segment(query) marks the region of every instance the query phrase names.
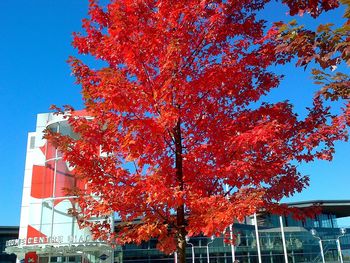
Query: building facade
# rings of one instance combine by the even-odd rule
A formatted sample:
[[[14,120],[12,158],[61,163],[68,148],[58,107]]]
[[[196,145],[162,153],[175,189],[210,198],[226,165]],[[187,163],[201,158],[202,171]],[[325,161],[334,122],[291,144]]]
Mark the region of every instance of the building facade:
[[[65,190],[74,187],[84,188],[84,183],[74,178],[74,168],[64,161],[59,151],[43,138],[43,130],[48,129],[74,137],[64,116],[52,114],[39,114],[37,120],[36,131],[28,134],[28,140],[21,212],[21,217],[18,238],[6,238],[6,246],[0,250],[17,256],[18,261],[48,263],[58,262],[75,263],[80,262],[89,263],[102,262],[149,263],[176,262],[176,254],[170,255],[165,255],[156,249],[157,240],[151,240],[140,245],[130,244],[113,248],[101,241],[93,240],[88,229],[80,229],[76,220],[68,211],[73,208],[78,209],[76,199]],[[235,261],[251,263],[260,262],[276,263],[283,262],[326,262],[350,261],[350,236],[338,229],[337,218],[350,216],[350,200],[330,201],[318,201],[292,203],[288,205],[303,209],[311,206],[316,203],[320,206],[321,212],[317,217],[303,221],[296,221],[291,216],[281,217],[262,212],[252,217],[247,217],[244,223],[237,223],[233,225],[233,233],[236,238],[233,245],[225,243],[223,237],[210,238],[206,237],[195,237],[188,240],[187,259],[189,263],[229,263]],[[118,226],[118,221],[111,218],[111,223]]]
[[[304,222],[295,220],[289,216],[280,218],[279,216],[261,213],[257,215],[258,236],[256,233],[255,222],[247,220],[245,224],[234,223],[233,230],[236,237],[234,248],[229,244],[225,243],[223,237],[216,237],[213,239],[206,237],[193,237],[188,241],[187,250],[187,263],[193,262],[192,245],[194,253],[194,262],[207,263],[207,262],[224,263],[238,262],[253,263],[258,263],[260,258],[262,263],[282,263],[287,261],[291,263],[304,262],[322,262],[322,257],[320,245],[321,239],[324,258],[325,262],[341,262],[340,253],[343,261],[344,262],[350,262],[350,237],[349,233],[350,229],[344,229],[337,227],[337,219],[342,216],[335,212],[339,208],[347,210],[349,216],[350,208],[350,201],[319,201],[303,202],[302,206],[309,207],[316,203],[320,204],[322,211],[314,220],[310,219]],[[174,262],[174,255],[168,257],[159,252],[156,248],[156,240],[152,240],[139,246],[132,244],[122,246],[123,262],[128,263],[140,263],[147,262],[151,263],[162,262]],[[285,243],[287,259],[286,261],[283,243],[283,238]],[[281,229],[281,221],[283,225]]]
[[[79,209],[75,196],[71,196],[67,190],[74,187],[83,188],[85,183],[74,178],[74,168],[64,161],[60,152],[51,144],[43,138],[44,130],[48,129],[65,135],[74,136],[64,116],[53,114],[39,114],[37,118],[36,131],[29,133],[28,138],[21,210],[21,215],[18,239],[7,243],[6,251],[17,255],[18,259],[27,262],[97,262],[103,257],[107,263],[113,261],[113,251],[109,245],[103,242],[93,240],[88,229],[80,228],[75,218],[69,213],[69,209]]]

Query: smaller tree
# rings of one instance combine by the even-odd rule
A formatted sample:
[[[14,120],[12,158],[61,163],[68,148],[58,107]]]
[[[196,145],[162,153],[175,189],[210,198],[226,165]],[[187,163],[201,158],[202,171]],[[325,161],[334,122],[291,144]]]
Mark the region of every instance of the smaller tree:
[[[280,77],[270,71],[272,65],[289,61],[286,52],[276,52],[278,31],[273,29],[265,31],[264,21],[256,20],[256,14],[269,1],[150,1],[125,1],[112,1],[105,9],[90,0],[89,19],[84,20],[85,35],[75,34],[73,45],[83,54],[88,54],[104,62],[104,68],[93,69],[76,58],[70,58],[73,72],[82,88],[82,93],[89,119],[74,116],[68,119],[72,129],[80,137],[72,138],[48,132],[47,138],[54,141],[68,162],[75,167],[75,175],[87,182],[87,190],[79,190],[81,211],[75,211],[82,224],[91,228],[95,236],[122,243],[133,242],[138,243],[154,238],[158,238],[158,248],[167,253],[177,250],[180,263],[185,262],[186,235],[219,235],[233,222],[262,209],[282,213],[287,207],[279,205],[280,199],[301,191],[308,183],[308,177],[300,173],[297,168],[299,163],[322,159],[331,160],[335,141],[346,138],[344,118],[332,116],[319,97],[314,99],[314,103],[305,119],[298,117],[289,102],[261,103],[260,98],[279,85]],[[117,233],[111,234],[107,222],[91,223],[90,218],[107,216],[114,212],[121,220]]]

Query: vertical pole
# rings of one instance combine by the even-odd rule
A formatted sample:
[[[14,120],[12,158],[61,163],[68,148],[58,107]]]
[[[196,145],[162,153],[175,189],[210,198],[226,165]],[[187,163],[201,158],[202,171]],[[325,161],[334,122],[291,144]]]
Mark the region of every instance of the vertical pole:
[[[194,246],[192,245],[191,249],[192,247],[192,263],[195,263],[195,259]]]
[[[150,251],[150,239],[147,243],[147,251],[148,259],[148,263],[150,263],[151,259],[150,253],[149,249]],[[112,261],[111,263],[113,263]]]
[[[209,248],[208,244],[206,247],[207,249],[207,263],[210,263]]]
[[[251,263],[250,256],[250,246],[249,241],[249,237],[246,233],[246,239],[248,251],[247,250],[248,263]]]
[[[280,224],[282,239],[283,249],[284,253],[285,263],[288,263],[288,257],[286,243],[284,229],[282,216],[279,216]]]
[[[114,213],[112,213],[111,218],[112,222],[111,220],[111,233],[112,235],[115,231],[115,226],[114,217]],[[112,245],[111,258],[111,263],[114,263],[114,250]],[[150,240],[149,242],[149,247],[150,245]]]
[[[258,262],[261,263],[262,263],[261,253],[260,246],[259,235],[258,230],[258,226],[256,213],[254,213],[254,222],[255,228],[256,238],[257,246],[258,258]]]
[[[231,248],[232,262],[234,263],[236,259],[235,258],[235,247],[233,243],[232,244],[233,240],[233,228],[231,223],[229,227],[230,233],[231,244]]]
[[[178,263],[177,254],[176,250],[174,253],[174,263]]]
[[[200,251],[199,256],[199,262],[202,263],[203,263],[202,258],[203,254],[202,256],[202,251]],[[199,246],[201,249],[202,245],[202,239],[199,239]]]
[[[341,248],[339,236],[336,241],[337,241],[338,255],[339,253],[340,262],[343,263],[342,251]]]
[[[191,245],[192,257],[192,263],[195,263],[195,258],[194,247],[193,243],[191,243],[189,242],[190,238],[187,236],[185,236],[185,245],[186,243],[190,245]],[[182,262],[181,255],[181,251],[180,254],[180,263],[181,263],[186,262],[186,254],[184,254],[183,261],[184,262]],[[184,252],[186,253],[186,249]]]
[[[235,247],[233,243],[232,243],[231,244],[231,248],[232,262],[234,263],[235,259]],[[229,226],[230,236],[231,243],[232,242],[233,242],[233,227],[231,223]],[[225,184],[225,186],[227,193],[229,192],[229,188],[228,184]],[[229,199],[229,195],[225,196],[228,198],[226,199]]]
[[[322,262],[325,263],[325,260],[323,248],[322,241],[323,240],[319,239],[320,253],[321,251]]]

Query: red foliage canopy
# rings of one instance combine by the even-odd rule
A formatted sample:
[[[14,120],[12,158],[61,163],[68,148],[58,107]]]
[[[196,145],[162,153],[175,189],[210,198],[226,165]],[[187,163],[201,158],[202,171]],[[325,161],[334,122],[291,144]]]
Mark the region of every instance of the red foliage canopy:
[[[76,58],[70,59],[74,75],[81,86],[86,108],[92,119],[73,117],[69,120],[74,131],[79,134],[78,140],[48,133],[48,139],[54,139],[67,160],[76,167],[76,173],[87,181],[89,193],[94,193],[94,197],[82,196],[80,202],[83,211],[79,215],[84,225],[91,226],[96,236],[107,237],[108,227],[103,223],[91,225],[88,221],[93,216],[103,217],[115,211],[122,221],[117,236],[108,236],[120,243],[144,241],[156,236],[159,241],[159,248],[166,252],[183,251],[185,235],[209,235],[221,233],[235,219],[240,220],[261,208],[280,213],[278,202],[281,198],[301,191],[308,183],[308,178],[297,171],[297,163],[312,161],[316,158],[330,160],[334,151],[334,141],[346,138],[343,118],[331,116],[320,98],[316,98],[305,119],[298,118],[289,102],[261,103],[259,98],[278,86],[280,78],[271,71],[272,65],[287,61],[283,54],[276,52],[276,30],[265,31],[264,22],[256,19],[255,15],[269,0],[187,1],[124,0],[112,2],[106,7],[101,7],[94,1],[90,1],[89,18],[83,21],[85,35],[75,34],[73,45],[83,54],[88,54],[104,62],[102,69],[93,69]]]

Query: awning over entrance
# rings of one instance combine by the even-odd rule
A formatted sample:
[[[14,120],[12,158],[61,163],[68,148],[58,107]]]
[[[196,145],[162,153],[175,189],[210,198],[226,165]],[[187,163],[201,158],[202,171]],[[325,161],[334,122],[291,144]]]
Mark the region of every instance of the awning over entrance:
[[[66,244],[44,244],[28,245],[7,247],[5,250],[6,253],[11,254],[16,254],[19,259],[24,259],[25,254],[33,252],[39,255],[57,255],[55,256],[64,255],[74,255],[90,253],[96,254],[100,254],[113,253],[113,248],[109,245],[105,243],[101,242],[88,242],[86,243],[80,243],[76,244],[72,243]]]

